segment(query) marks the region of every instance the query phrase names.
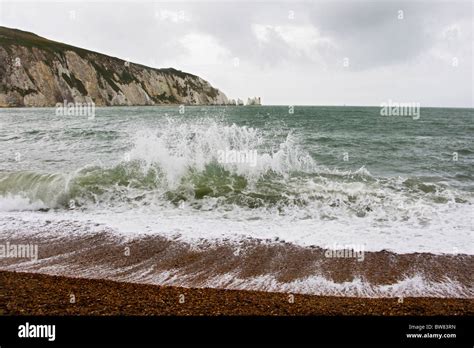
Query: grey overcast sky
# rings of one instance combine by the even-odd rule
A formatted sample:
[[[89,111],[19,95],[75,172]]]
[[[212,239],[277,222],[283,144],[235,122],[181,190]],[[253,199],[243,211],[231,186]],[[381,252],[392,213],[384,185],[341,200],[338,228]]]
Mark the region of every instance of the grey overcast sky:
[[[176,1],[172,2],[152,1],[12,1],[0,0],[0,25],[30,31],[48,38],[154,67],[172,67],[201,76],[230,97],[245,99],[250,96],[261,96],[264,104],[299,105],[379,105],[384,102],[418,102],[424,106],[473,107],[473,50],[474,12],[473,1],[293,1]]]

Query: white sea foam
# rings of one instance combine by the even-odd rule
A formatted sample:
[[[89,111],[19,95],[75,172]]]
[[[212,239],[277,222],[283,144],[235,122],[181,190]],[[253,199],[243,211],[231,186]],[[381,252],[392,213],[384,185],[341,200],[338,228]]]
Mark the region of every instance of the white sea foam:
[[[170,286],[218,288],[238,290],[250,290],[280,292],[287,293],[332,296],[364,297],[368,298],[397,297],[474,298],[474,288],[463,285],[459,282],[446,277],[441,281],[431,281],[419,274],[405,278],[394,283],[386,284],[373,284],[362,278],[357,277],[350,281],[336,282],[319,275],[315,275],[285,283],[277,280],[271,273],[254,277],[242,278],[237,274],[231,272],[214,276],[207,274],[201,277],[197,274],[187,274],[178,269],[171,269],[164,271],[156,272],[153,265],[141,270],[140,264],[116,269],[103,265],[99,265],[85,269],[78,264],[52,264],[50,259],[41,260],[46,264],[38,269],[38,264],[30,261],[3,267],[4,270],[37,272],[54,275],[76,276],[98,279],[108,279],[112,280]]]
[[[81,233],[81,229],[75,224],[63,223],[69,221],[77,221],[87,227],[83,232],[91,232],[90,223],[98,224],[93,230],[109,230],[122,236],[153,235],[160,235],[190,243],[194,243],[205,239],[218,242],[224,240],[238,242],[247,238],[254,238],[264,240],[277,239],[302,246],[316,246],[323,247],[335,243],[364,245],[365,251],[389,250],[398,253],[427,252],[438,254],[462,254],[474,255],[472,227],[469,206],[456,210],[455,224],[444,216],[431,225],[414,227],[409,225],[387,224],[382,227],[378,225],[370,226],[363,219],[347,221],[307,219],[299,219],[271,214],[264,216],[243,216],[237,217],[227,216],[223,213],[170,209],[152,213],[129,211],[114,212],[106,211],[89,212],[71,211],[66,213],[60,211],[47,213],[35,212],[6,212],[0,213],[0,230],[34,230],[44,225],[46,220],[54,222],[47,225],[49,231],[72,233]]]
[[[257,151],[256,165],[248,163],[221,163],[224,168],[232,173],[244,176],[248,179],[255,179],[269,171],[281,174],[287,174],[292,171],[314,171],[318,166],[307,153],[301,149],[295,136],[290,132],[278,146],[270,148],[265,147],[265,138],[263,132],[251,127],[223,124],[213,119],[206,118],[187,122],[169,118],[158,129],[137,131],[134,135],[134,147],[128,154],[128,159],[143,161],[145,171],[154,165],[158,165],[165,173],[169,183],[177,183],[191,168],[196,171],[203,171],[208,164],[218,162],[219,152],[227,150],[244,151]]]
[[[32,201],[28,198],[18,194],[17,195],[9,194],[5,195],[7,196],[0,196],[0,212],[23,211],[33,211],[46,208],[46,204],[40,200]]]
[[[464,286],[460,283],[447,278],[441,282],[434,282],[428,281],[419,275],[412,277],[408,277],[393,284],[379,285],[374,285],[361,278],[355,278],[355,280],[338,283],[320,276],[312,276],[305,279],[286,283],[281,283],[272,276],[268,275],[261,276],[250,279],[240,279],[234,275],[230,274],[226,277],[217,277],[206,282],[203,286],[222,287],[230,289],[273,291],[291,293],[338,296],[367,297],[373,298],[382,297],[463,297],[469,298],[474,296],[474,291]]]
[[[8,221],[9,217],[17,217],[16,212],[34,228],[36,219],[94,221],[123,234],[154,233],[169,236],[179,235],[184,240],[206,239],[277,238],[300,245],[364,244],[368,252],[386,249],[401,253],[406,252],[461,253],[474,254],[473,233],[472,195],[439,185],[425,192],[417,188],[418,183],[407,183],[405,178],[376,178],[364,166],[356,171],[343,171],[320,166],[302,147],[297,135],[290,133],[273,142],[269,142],[270,136],[259,129],[220,122],[214,119],[203,118],[194,120],[165,119],[158,128],[134,131],[131,149],[115,163],[91,165],[66,173],[49,174],[25,172],[15,173],[2,173],[0,204],[1,217]],[[257,149],[256,167],[243,163],[220,163],[224,172],[205,172],[208,165],[217,164],[219,149],[246,151]],[[45,213],[26,212],[45,208],[55,209]],[[77,207],[71,210],[67,204],[72,198]],[[198,197],[196,191],[203,188],[206,194]],[[239,178],[243,178],[244,184],[239,187]],[[150,176],[150,169],[158,172]]]

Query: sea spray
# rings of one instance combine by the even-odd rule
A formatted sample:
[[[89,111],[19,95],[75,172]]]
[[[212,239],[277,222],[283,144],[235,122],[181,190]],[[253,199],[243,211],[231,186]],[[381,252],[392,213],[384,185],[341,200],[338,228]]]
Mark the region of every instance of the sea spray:
[[[90,220],[127,233],[141,232],[179,235],[183,238],[230,238],[235,236],[273,238],[306,245],[355,244],[368,242],[367,250],[389,248],[402,252],[432,251],[450,253],[471,253],[472,197],[472,110],[423,108],[423,127],[410,127],[413,123],[402,117],[380,117],[379,108],[298,107],[290,117],[287,107],[233,108],[186,107],[186,115],[179,115],[177,106],[163,107],[100,108],[100,116],[90,123],[85,117],[60,117],[45,109],[2,109],[2,166],[0,176],[0,212],[3,232],[16,227],[8,225],[12,215],[30,219],[26,228],[38,229],[38,219]],[[228,149],[238,151],[257,151],[255,166],[244,163],[219,163],[218,151]],[[456,131],[456,139],[444,132]],[[21,153],[21,161],[16,160],[16,153]],[[350,160],[342,161],[344,152]],[[452,152],[459,154],[454,162]],[[71,210],[70,200],[76,202]]]

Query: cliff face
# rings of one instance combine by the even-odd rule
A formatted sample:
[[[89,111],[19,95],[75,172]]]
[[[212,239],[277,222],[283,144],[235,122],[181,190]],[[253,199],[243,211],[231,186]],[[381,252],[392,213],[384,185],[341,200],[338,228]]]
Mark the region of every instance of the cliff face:
[[[29,106],[53,106],[64,101],[83,103],[93,102],[98,106],[121,105],[189,104],[196,105],[227,104],[227,96],[199,77],[173,69],[156,69],[124,61],[120,59],[45,39],[34,34],[0,26],[0,107]]]

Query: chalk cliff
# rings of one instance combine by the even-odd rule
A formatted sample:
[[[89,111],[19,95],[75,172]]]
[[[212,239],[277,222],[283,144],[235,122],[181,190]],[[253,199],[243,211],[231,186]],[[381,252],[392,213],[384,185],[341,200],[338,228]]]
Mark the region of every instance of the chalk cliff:
[[[98,106],[125,105],[150,105],[173,104],[202,105],[227,104],[228,100],[224,93],[213,87],[208,82],[197,76],[170,68],[164,69],[156,69],[128,62],[121,59],[46,39],[31,33],[0,26],[0,107],[30,106],[35,107],[50,106],[65,102],[87,103],[93,102]]]

